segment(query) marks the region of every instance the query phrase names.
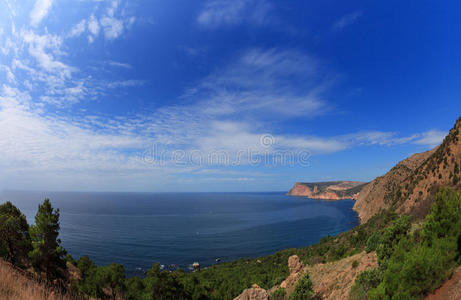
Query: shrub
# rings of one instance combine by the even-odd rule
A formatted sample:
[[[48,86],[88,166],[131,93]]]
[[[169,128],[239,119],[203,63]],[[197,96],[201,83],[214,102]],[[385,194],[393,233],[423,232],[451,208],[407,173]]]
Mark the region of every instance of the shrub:
[[[392,254],[396,245],[399,243],[400,239],[406,235],[410,227],[411,223],[411,217],[404,215],[394,221],[392,225],[385,229],[381,238],[381,242],[377,248],[377,253],[380,264],[385,263]]]
[[[354,269],[358,267],[359,263],[357,260],[354,260],[352,263],[352,268]]]
[[[313,298],[314,294],[313,289],[313,285],[307,273],[305,276],[301,278],[295,287],[294,291],[293,292],[290,296],[290,300],[309,300]]]
[[[354,284],[351,289],[350,296],[350,300],[368,299],[368,291],[377,287],[381,283],[383,275],[381,270],[377,268],[369,270],[366,270],[358,274]]]
[[[366,252],[368,253],[376,250],[380,242],[380,235],[376,233],[373,233],[368,239],[366,243]]]
[[[286,294],[286,290],[283,288],[279,288],[271,295],[271,299],[279,300],[284,299],[284,298]]]

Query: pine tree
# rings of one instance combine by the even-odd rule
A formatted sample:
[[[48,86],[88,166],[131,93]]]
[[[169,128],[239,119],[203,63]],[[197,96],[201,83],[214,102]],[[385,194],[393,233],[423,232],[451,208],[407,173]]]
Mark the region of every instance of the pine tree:
[[[12,264],[17,265],[24,263],[27,257],[27,253],[31,248],[31,242],[29,234],[29,226],[27,223],[26,218],[19,209],[15,207],[10,201],[0,205],[0,252],[4,258],[12,263]]]
[[[60,214],[58,209],[53,209],[49,199],[45,199],[43,203],[38,206],[38,211],[35,217],[35,225],[31,226],[30,231],[33,249],[29,254],[32,264],[37,271],[45,273],[46,277],[49,281],[63,277],[66,266],[65,258],[65,250],[60,246],[61,242],[58,236],[60,228],[59,219]]]

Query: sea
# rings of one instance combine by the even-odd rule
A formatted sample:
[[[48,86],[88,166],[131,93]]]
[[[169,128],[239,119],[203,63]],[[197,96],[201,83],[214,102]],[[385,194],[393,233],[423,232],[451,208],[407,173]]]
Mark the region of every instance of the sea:
[[[76,260],[86,254],[98,265],[106,265],[114,262],[124,265],[128,276],[141,275],[156,262],[160,263],[162,268],[171,269],[181,268],[187,271],[191,268],[192,263],[197,262],[204,267],[241,258],[251,258],[271,254],[279,250],[295,247],[304,247],[316,243],[323,237],[346,231],[359,224],[357,215],[352,209],[355,200],[345,200],[333,201],[287,196],[285,192],[201,193],[127,193],[87,192],[42,192],[4,191],[0,194],[0,202],[10,201],[26,215],[29,224],[33,224],[38,205],[46,198],[50,199],[53,207],[60,209],[60,237],[63,246]]]

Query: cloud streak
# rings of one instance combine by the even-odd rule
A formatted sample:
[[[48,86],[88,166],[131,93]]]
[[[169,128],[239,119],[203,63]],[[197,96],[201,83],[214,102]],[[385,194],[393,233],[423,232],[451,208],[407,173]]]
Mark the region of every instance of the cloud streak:
[[[271,6],[268,1],[262,0],[251,1],[247,0],[211,0],[206,3],[203,9],[198,16],[197,19],[198,24],[207,28],[215,28],[223,26],[231,26],[238,25],[245,22],[257,25],[261,25],[266,23],[268,19],[268,16]]]
[[[361,11],[358,11],[345,15],[335,22],[332,27],[333,30],[341,30],[348,26],[353,24],[362,16],[362,12]]]
[[[48,13],[52,5],[53,1],[51,0],[36,0],[33,8],[30,14],[30,22],[32,26],[37,27],[46,16]]]

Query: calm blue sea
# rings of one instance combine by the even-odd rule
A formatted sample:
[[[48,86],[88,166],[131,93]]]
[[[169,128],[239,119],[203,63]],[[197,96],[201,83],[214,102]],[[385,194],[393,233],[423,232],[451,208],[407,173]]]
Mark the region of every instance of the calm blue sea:
[[[60,236],[63,245],[76,260],[83,255],[89,255],[97,264],[102,265],[116,262],[124,265],[129,275],[140,273],[151,266],[154,261],[167,266],[172,264],[185,268],[196,261],[205,266],[215,263],[216,258],[226,261],[244,257],[254,257],[273,253],[279,250],[292,247],[301,247],[318,242],[321,237],[346,231],[358,224],[357,214],[352,210],[354,200],[326,201],[286,196],[283,192],[260,193],[85,193],[63,192],[1,192],[0,197],[1,203],[9,199],[26,215],[29,223],[33,223],[38,204],[45,198],[50,198],[54,207],[61,208],[61,229]]]

